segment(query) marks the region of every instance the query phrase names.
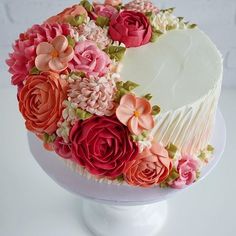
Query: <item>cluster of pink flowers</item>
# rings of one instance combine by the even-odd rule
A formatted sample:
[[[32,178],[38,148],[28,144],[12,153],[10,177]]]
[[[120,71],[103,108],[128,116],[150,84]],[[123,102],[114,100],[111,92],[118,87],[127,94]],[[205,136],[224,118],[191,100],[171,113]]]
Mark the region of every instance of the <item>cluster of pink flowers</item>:
[[[44,146],[49,150],[55,151],[61,158],[69,159],[99,178],[122,179],[130,185],[145,187],[155,186],[164,182],[173,188],[179,188],[190,184],[196,180],[199,167],[197,162],[187,155],[183,155],[175,170],[179,173],[178,178],[169,179],[174,167],[174,162],[168,153],[168,149],[147,135],[155,125],[154,118],[154,109],[147,98],[136,96],[132,89],[134,83],[126,78],[126,82],[118,80],[117,71],[121,55],[128,47],[138,47],[150,42],[152,35],[152,27],[145,13],[151,11],[156,14],[160,11],[148,1],[135,0],[123,6],[120,0],[106,0],[104,4],[93,3],[83,0],[80,4],[75,5],[48,19],[41,25],[35,25],[19,36],[15,43],[7,61],[12,78],[12,84],[18,85],[18,92],[19,108],[25,120],[26,128],[44,141]]]

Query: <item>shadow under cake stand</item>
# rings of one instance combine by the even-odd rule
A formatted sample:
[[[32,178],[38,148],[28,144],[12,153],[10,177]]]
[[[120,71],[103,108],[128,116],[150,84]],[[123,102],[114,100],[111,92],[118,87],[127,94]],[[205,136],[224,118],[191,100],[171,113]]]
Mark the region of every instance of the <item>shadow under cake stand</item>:
[[[126,236],[130,235],[141,236],[145,235],[150,236],[156,235],[160,230],[164,224],[167,218],[167,199],[177,193],[195,185],[205,178],[214,168],[219,161],[224,151],[226,139],[226,131],[224,119],[219,109],[216,115],[216,120],[212,139],[210,143],[215,147],[214,157],[207,166],[202,169],[201,176],[199,180],[192,185],[181,190],[171,189],[173,188],[162,189],[158,187],[150,188],[140,188],[121,185],[115,185],[103,183],[99,183],[93,180],[90,180],[73,171],[65,165],[63,159],[59,158],[55,153],[46,151],[42,146],[42,142],[32,133],[28,133],[28,138],[30,149],[35,159],[45,172],[58,184],[65,189],[75,194],[83,197],[82,210],[82,217],[89,230],[97,236]]]

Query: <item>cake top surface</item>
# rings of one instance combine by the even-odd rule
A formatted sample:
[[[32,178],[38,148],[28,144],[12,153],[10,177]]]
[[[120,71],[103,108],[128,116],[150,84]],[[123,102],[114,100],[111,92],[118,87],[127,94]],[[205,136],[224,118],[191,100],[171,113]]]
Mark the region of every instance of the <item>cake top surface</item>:
[[[155,43],[145,45],[139,48],[130,48],[127,52],[122,62],[123,66],[121,72],[121,78],[127,78],[141,85],[135,90],[139,95],[143,95],[149,92],[152,94],[152,101],[160,106],[163,112],[181,107],[194,102],[209,92],[217,83],[222,77],[222,59],[219,52],[209,38],[203,32],[198,29],[187,29],[185,30],[176,30],[170,31],[164,35]]]

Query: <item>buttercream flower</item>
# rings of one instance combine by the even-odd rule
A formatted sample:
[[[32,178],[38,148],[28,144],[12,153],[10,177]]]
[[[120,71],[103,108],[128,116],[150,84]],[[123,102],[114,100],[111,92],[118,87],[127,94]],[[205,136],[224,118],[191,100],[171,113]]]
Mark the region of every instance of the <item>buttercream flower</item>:
[[[149,23],[147,18],[144,14],[140,12],[128,11],[124,10],[117,15],[111,18],[111,21],[109,27],[109,33],[111,37],[114,41],[118,41],[123,43],[128,47],[137,47],[146,44],[150,41],[152,33],[151,25]]]
[[[71,157],[71,143],[66,143],[63,138],[59,137],[57,137],[53,144],[54,149],[57,154],[62,157],[66,159],[70,159]]]
[[[198,160],[194,159],[193,157],[188,155],[184,155],[178,162],[177,167],[177,172],[179,173],[179,177],[173,181],[172,181],[167,184],[173,188],[180,189],[187,185],[189,185],[196,181],[197,177],[197,173],[199,169],[200,165]]]
[[[142,12],[143,13],[152,12],[156,14],[159,12],[159,9],[154,5],[153,4],[150,0],[134,0],[130,2],[126,4],[125,5],[124,7],[126,11],[127,10]]]
[[[122,0],[105,0],[104,5],[118,6],[118,5],[122,3]]]
[[[69,85],[68,96],[72,102],[77,104],[80,108],[87,111],[87,112],[101,116],[106,115],[108,116],[114,114],[114,110],[115,102],[114,104],[115,83],[109,78],[104,77],[96,78],[92,77],[88,78],[79,78]]]
[[[170,158],[169,158],[167,150],[159,143],[153,142],[151,149],[147,148],[141,153],[139,153],[135,159],[127,164],[124,173],[124,178],[127,183],[131,185],[145,187],[149,187],[160,183],[164,181],[168,176],[172,168],[172,163]]]
[[[105,117],[107,116],[97,117],[99,116],[94,116],[84,121],[78,121],[72,128],[70,134],[70,139],[72,143],[72,160],[78,163],[86,168],[91,174],[101,176],[105,176],[113,179],[121,175],[124,169],[127,162],[133,160],[136,156],[138,152],[138,148],[136,144],[131,141],[129,133],[127,127],[120,123],[115,116]]]
[[[96,4],[94,7],[94,12],[92,12],[92,16],[96,19],[99,16],[105,17],[110,19],[112,16],[118,13],[118,10],[114,7],[110,5],[108,5]]]
[[[20,89],[23,85],[23,82],[27,77],[30,71],[34,66],[36,55],[36,48],[40,42],[45,42],[50,41],[57,36],[60,35],[68,36],[69,35],[73,36],[73,31],[69,24],[59,24],[51,24],[35,25],[31,28],[27,30],[25,34],[20,34],[19,39],[15,43],[13,47],[13,53],[9,54],[9,58],[6,62],[9,67],[9,71],[12,75],[12,85],[17,85]]]
[[[74,52],[75,50],[75,54],[73,60],[71,61],[69,66],[72,71],[76,71],[85,72],[89,77],[90,75],[97,76],[103,76],[108,70],[109,64],[110,66],[111,61],[107,54],[98,48],[95,43],[87,40],[86,41],[78,42],[75,47]]]
[[[87,12],[85,8],[82,6],[78,4],[77,5],[73,5],[72,7],[67,8],[60,13],[54,16],[53,16],[46,20],[46,23],[51,23],[49,24],[56,23],[64,23],[68,22],[69,19],[73,17],[80,16],[78,15],[83,15],[87,16]]]
[[[120,101],[120,105],[118,107],[116,111],[117,118],[125,125],[128,126],[129,129],[133,134],[138,135],[142,133],[143,131],[152,129],[154,126],[154,120],[152,114],[152,108],[148,100],[144,98],[137,97],[134,95],[130,93],[123,96]]]
[[[50,72],[43,72],[39,75],[33,75],[28,77],[24,86],[21,90],[19,94],[19,108],[22,114],[25,119],[26,128],[31,131],[40,134],[44,133],[51,134],[56,131],[57,127],[57,122],[61,121],[61,116],[63,107],[62,102],[66,99],[67,95],[67,85],[65,81],[60,79],[58,74]]]
[[[111,39],[107,36],[107,30],[106,28],[102,28],[99,26],[97,26],[93,20],[92,20],[85,24],[79,26],[78,31],[79,35],[88,40],[95,42],[99,48],[103,50],[104,49],[111,43]]]
[[[41,71],[48,71],[50,70],[56,72],[60,72],[64,70],[68,67],[68,62],[71,61],[74,55],[74,51],[72,47],[68,44],[68,41],[66,37],[62,35],[60,35],[53,39],[51,43],[46,42],[42,42],[37,46],[36,51],[37,56],[35,60],[35,64],[37,68]]]

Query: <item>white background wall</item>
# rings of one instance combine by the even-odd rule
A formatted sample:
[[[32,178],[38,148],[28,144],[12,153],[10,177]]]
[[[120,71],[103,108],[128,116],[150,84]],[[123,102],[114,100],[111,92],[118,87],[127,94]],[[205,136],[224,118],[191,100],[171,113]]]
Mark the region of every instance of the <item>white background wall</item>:
[[[198,24],[200,28],[207,32],[212,39],[216,44],[222,53],[224,58],[224,66],[225,70],[224,77],[224,86],[229,87],[234,86],[236,89],[236,0],[156,0],[157,4],[160,8],[176,7],[176,15],[186,17],[186,19]],[[10,76],[7,72],[7,68],[4,62],[10,49],[12,42],[17,38],[18,34],[35,23],[39,23],[49,16],[54,14],[60,11],[66,7],[79,2],[79,0],[4,0],[0,0],[0,76],[0,87],[5,87],[10,85]]]

